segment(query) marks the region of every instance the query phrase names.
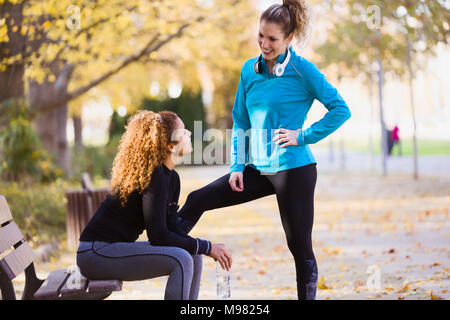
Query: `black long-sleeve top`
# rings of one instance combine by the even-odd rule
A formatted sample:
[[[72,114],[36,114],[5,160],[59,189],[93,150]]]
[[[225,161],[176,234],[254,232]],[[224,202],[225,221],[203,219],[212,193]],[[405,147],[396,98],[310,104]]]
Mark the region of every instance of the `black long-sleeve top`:
[[[160,246],[174,246],[182,248],[193,254],[210,254],[211,246],[210,241],[190,237],[177,228],[176,224],[179,194],[180,194],[180,179],[178,173],[174,170],[170,170],[163,164],[154,169],[149,186],[141,194],[136,190],[130,194],[124,207],[120,203],[120,198],[116,195],[108,194],[86,226],[81,235],[79,241],[135,242],[140,235],[145,229],[151,245]]]

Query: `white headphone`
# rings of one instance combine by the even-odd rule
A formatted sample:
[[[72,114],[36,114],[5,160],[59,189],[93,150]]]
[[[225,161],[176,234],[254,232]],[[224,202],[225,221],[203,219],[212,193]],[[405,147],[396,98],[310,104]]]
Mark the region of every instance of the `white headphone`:
[[[272,74],[273,74],[279,77],[283,75],[285,68],[287,65],[290,59],[291,54],[290,53],[290,46],[291,48],[290,44],[287,49],[287,54],[283,62],[281,63],[277,63],[273,66],[272,70]],[[255,73],[260,74],[261,74],[263,69],[262,61],[262,55],[261,53],[258,59],[255,63],[254,65],[254,69]]]

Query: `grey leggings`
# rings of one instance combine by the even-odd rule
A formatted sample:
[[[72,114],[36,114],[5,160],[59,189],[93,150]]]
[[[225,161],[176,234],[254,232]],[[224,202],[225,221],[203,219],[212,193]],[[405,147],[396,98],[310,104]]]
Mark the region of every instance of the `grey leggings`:
[[[196,255],[193,256],[183,249],[178,247],[160,246],[151,246],[148,241],[126,242],[120,242],[112,243],[97,241],[92,242],[80,242],[77,254],[77,263],[83,276],[89,279],[98,280],[107,280],[114,279],[126,281],[131,281],[142,280],[169,275],[165,291],[164,299],[169,300],[196,300],[198,297],[202,267],[202,255]]]

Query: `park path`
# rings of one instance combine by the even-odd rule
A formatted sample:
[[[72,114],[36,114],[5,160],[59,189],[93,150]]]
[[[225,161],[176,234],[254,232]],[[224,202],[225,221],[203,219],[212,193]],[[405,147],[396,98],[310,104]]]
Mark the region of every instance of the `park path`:
[[[347,171],[357,173],[361,172],[377,174],[382,174],[382,162],[381,155],[371,155],[368,153],[349,151],[343,153],[336,149],[332,152],[323,146],[318,146],[312,145],[311,149],[314,155],[322,173]],[[418,159],[418,172],[419,176],[433,176],[450,178],[450,155],[421,155]],[[395,154],[387,158],[386,165],[387,174],[413,174],[414,170],[414,163],[413,156],[409,155],[399,156]]]
[[[340,170],[338,165],[329,164],[326,153],[315,153],[318,161],[318,178],[315,197],[315,219],[313,231],[313,244],[319,268],[319,284],[317,299],[450,299],[450,256],[448,248],[450,236],[450,178],[446,174],[423,176],[417,181],[413,180],[410,172],[392,172],[386,177],[356,167],[347,161],[347,170]],[[278,212],[275,196],[269,196],[249,203],[205,213],[190,235],[226,244],[232,251],[234,264],[231,273],[231,299],[296,299],[295,271],[293,260],[287,248]],[[228,166],[192,166],[177,168],[181,178],[180,204],[184,203],[188,193],[227,173]],[[162,299],[167,276],[138,282],[125,282],[123,291],[113,293],[109,299]],[[215,299],[215,265],[212,259],[204,257],[202,278],[199,300]],[[37,273],[43,278],[52,270],[63,268],[75,263],[75,250],[61,250],[58,256],[45,263],[38,263]],[[24,277],[19,277],[16,281],[19,293]]]

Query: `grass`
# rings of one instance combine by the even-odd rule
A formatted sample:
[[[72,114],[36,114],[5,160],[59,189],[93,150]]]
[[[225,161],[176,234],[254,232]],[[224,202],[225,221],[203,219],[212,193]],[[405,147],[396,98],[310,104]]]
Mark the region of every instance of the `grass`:
[[[418,139],[418,155],[450,155],[450,141],[436,140]],[[361,152],[370,152],[369,148],[369,144],[368,140],[364,141],[350,141],[346,140],[344,144],[346,150],[356,151]],[[412,138],[408,139],[403,139],[401,142],[401,147],[402,155],[413,155],[413,142]],[[379,139],[374,139],[373,144],[374,154],[379,155],[381,154],[381,143]],[[395,155],[399,154],[396,145],[391,152]]]

